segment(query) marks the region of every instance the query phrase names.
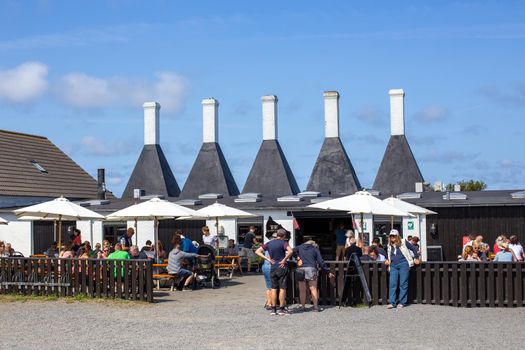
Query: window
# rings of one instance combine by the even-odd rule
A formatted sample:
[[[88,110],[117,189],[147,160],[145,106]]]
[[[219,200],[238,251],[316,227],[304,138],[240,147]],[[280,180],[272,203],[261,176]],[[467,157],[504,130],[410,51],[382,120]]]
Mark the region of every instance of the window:
[[[33,166],[39,171],[43,173],[47,173],[47,170],[41,165],[36,161],[34,160],[32,160],[30,161]]]

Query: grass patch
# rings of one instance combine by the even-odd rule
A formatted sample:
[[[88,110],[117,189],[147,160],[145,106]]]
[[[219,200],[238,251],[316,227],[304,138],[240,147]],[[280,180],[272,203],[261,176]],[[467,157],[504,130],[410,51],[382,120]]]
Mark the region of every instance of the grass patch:
[[[64,302],[68,304],[75,303],[93,303],[98,304],[102,303],[123,306],[151,305],[151,303],[121,299],[105,298],[93,298],[85,294],[80,294],[69,297],[58,297],[54,295],[44,296],[27,295],[17,294],[0,294],[0,303],[19,302],[25,303],[28,302]]]

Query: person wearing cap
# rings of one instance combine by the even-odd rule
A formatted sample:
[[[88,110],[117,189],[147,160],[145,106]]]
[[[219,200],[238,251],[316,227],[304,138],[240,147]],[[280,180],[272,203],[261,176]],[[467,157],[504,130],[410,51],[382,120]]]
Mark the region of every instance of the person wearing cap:
[[[398,231],[394,229],[392,229],[389,234],[389,242],[387,248],[387,260],[384,262],[388,267],[390,273],[389,284],[389,303],[387,307],[389,309],[397,308],[400,309],[404,307],[407,303],[408,295],[408,284],[410,268],[411,267],[420,263],[417,249],[409,242],[401,238]],[[399,287],[399,294],[397,299],[396,292]],[[414,255],[409,254],[411,250]]]

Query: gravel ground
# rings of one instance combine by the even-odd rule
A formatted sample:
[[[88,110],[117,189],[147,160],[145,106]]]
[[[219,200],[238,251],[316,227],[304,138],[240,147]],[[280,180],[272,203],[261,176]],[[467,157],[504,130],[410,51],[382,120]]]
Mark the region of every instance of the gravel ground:
[[[291,316],[271,316],[262,307],[264,302],[262,277],[252,275],[225,281],[225,287],[215,290],[206,289],[192,292],[159,292],[155,304],[113,302],[80,302],[68,303],[59,301],[0,302],[0,329],[3,333],[0,349],[52,349],[60,347],[68,349],[166,349],[171,348],[192,349],[225,348],[230,349],[297,348],[308,349],[321,348],[424,349],[439,349],[476,348],[521,347],[522,339],[516,335],[525,333],[525,309],[490,309],[486,308],[468,309],[439,306],[414,305],[398,311],[388,310],[384,307],[360,308],[327,308],[322,313],[298,312],[293,305]]]

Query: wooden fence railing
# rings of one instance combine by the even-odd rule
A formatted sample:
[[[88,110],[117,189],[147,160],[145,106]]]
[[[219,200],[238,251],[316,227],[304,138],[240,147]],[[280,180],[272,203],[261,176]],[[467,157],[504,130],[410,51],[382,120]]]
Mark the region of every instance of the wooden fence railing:
[[[152,263],[146,260],[110,260],[88,259],[30,258],[0,258],[0,294],[15,293],[33,295],[75,296],[80,294],[98,298],[117,298],[153,302]]]
[[[525,263],[463,262],[427,262],[412,268],[410,274],[408,299],[410,303],[444,305],[467,307],[520,307],[525,305]],[[343,290],[346,262],[328,261],[328,265],[335,278],[329,279],[327,273],[320,273],[318,284],[321,304],[328,305],[337,305]],[[363,267],[372,298],[372,305],[388,305],[388,283],[389,279],[387,266],[381,263],[363,262]],[[291,272],[288,289],[288,302],[298,302],[298,290]]]

